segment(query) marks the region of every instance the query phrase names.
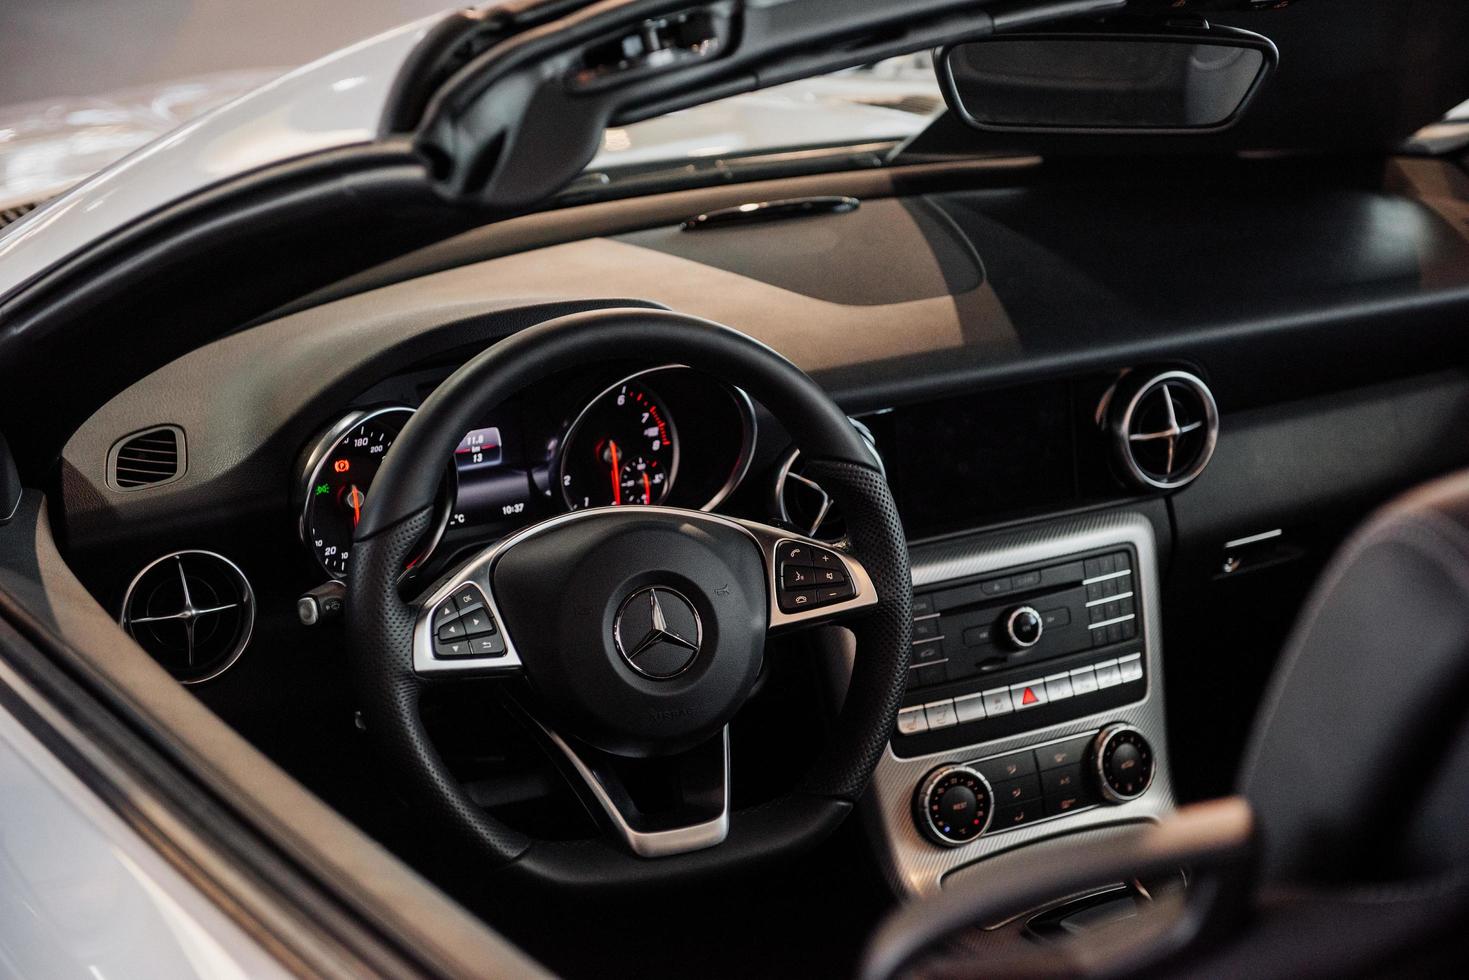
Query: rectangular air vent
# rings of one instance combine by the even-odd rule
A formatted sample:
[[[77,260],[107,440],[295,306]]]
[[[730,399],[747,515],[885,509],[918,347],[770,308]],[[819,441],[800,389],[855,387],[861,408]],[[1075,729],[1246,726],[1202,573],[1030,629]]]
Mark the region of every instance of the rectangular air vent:
[[[144,430],[127,436],[112,447],[107,462],[107,482],[114,489],[125,491],[141,489],[174,481],[183,475],[186,465],[184,434],[180,427],[167,425]]]
[[[0,209],[0,230],[19,220],[40,205],[40,201],[17,204]]]

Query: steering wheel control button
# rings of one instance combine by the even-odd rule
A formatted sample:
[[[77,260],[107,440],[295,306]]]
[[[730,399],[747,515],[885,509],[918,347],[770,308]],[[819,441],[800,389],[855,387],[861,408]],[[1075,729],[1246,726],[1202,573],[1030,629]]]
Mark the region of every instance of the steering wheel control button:
[[[943,700],[929,703],[924,706],[929,730],[931,731],[951,727],[958,724],[958,718],[953,700]]]
[[[903,735],[919,734],[928,731],[928,725],[924,707],[920,705],[901,709],[898,714],[897,723],[897,731]]]
[[[1100,791],[1104,799],[1112,803],[1122,803],[1136,799],[1145,793],[1151,784],[1155,770],[1154,758],[1151,746],[1138,729],[1125,725],[1113,725],[1103,730],[1096,738],[1094,763]]]
[[[817,586],[831,586],[846,583],[849,579],[844,571],[839,565],[835,567],[813,569]]]
[[[799,590],[817,587],[816,571],[808,566],[787,562],[782,565],[781,578],[781,588],[789,590]]]
[[[435,635],[440,642],[462,640],[467,638],[467,634],[461,619],[456,618],[445,623],[438,627]]]
[[[818,569],[842,569],[842,561],[836,554],[828,549],[813,547],[810,554],[811,567]]]
[[[1003,629],[1007,647],[1017,650],[1029,649],[1038,643],[1044,632],[1043,618],[1039,612],[1030,606],[1019,606],[1009,611],[1005,616]]]
[[[461,614],[485,607],[486,603],[483,595],[479,588],[472,584],[467,584],[458,588],[455,593],[453,599],[455,606]]]
[[[786,541],[778,544],[775,553],[776,560],[783,565],[787,564],[811,567],[810,547],[802,543]]]
[[[980,837],[988,828],[994,811],[994,800],[987,780],[978,772],[968,767],[953,766],[936,769],[919,785],[914,802],[915,821],[921,833],[940,846],[952,847],[962,845]]]
[[[789,613],[826,606],[854,598],[857,592],[849,579],[843,561],[835,552],[803,543],[786,541],[778,544],[774,552],[779,572],[778,604],[781,611]]]
[[[458,618],[460,611],[452,598],[439,603],[433,611],[432,624],[435,630],[441,626]]]
[[[468,610],[460,619],[466,636],[473,637],[497,632],[494,621],[484,608]]]
[[[502,636],[497,632],[492,634],[469,637],[470,656],[483,657],[497,657],[506,654],[506,647]]]
[[[687,598],[675,590],[661,586],[640,589],[629,596],[618,610],[613,628],[615,646],[625,661],[636,673],[654,679],[669,679],[685,671],[698,657],[703,639],[702,622],[696,609]]]
[[[435,656],[442,659],[451,659],[474,656],[469,639],[458,639],[449,641],[441,640],[437,641],[434,648]]]

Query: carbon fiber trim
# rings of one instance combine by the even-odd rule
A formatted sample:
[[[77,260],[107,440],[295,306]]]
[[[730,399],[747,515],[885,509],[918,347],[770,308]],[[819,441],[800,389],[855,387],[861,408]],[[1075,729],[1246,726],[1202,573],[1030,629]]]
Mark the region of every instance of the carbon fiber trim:
[[[1027,732],[957,749],[906,759],[897,758],[890,747],[884,752],[860,809],[887,879],[900,897],[911,898],[938,892],[945,876],[976,861],[1054,836],[1139,820],[1156,820],[1174,808],[1164,714],[1160,600],[1155,539],[1150,521],[1137,513],[1115,512],[1050,523],[1013,531],[954,539],[914,547],[911,552],[913,585],[918,588],[1110,546],[1131,545],[1137,553],[1136,581],[1139,591],[1147,681],[1147,695],[1133,704]],[[1099,729],[1117,721],[1139,728],[1153,745],[1158,768],[1151,788],[1139,799],[1122,805],[1097,807],[984,837],[957,848],[940,848],[921,836],[912,818],[912,795],[926,774],[939,765],[961,763]]]

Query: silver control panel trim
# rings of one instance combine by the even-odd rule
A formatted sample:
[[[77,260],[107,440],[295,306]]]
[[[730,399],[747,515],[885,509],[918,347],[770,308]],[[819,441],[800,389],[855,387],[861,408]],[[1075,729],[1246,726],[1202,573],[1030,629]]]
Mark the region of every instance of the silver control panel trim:
[[[1137,512],[1112,512],[1047,523],[1009,531],[955,538],[912,547],[914,588],[925,589],[950,581],[1117,546],[1131,546],[1137,556],[1132,590],[1137,594],[1142,631],[1136,643],[1146,661],[1146,691],[1137,702],[1023,733],[912,758],[900,758],[889,747],[881,759],[862,805],[863,817],[880,862],[897,895],[907,898],[936,894],[947,874],[999,853],[1054,836],[1121,823],[1159,819],[1174,809],[1165,726],[1160,601],[1156,542],[1150,522]],[[986,835],[956,848],[939,848],[920,833],[913,819],[914,790],[937,765],[958,765],[1096,731],[1118,722],[1138,728],[1153,746],[1156,770],[1151,787],[1139,798],[1120,805],[1099,806]]]

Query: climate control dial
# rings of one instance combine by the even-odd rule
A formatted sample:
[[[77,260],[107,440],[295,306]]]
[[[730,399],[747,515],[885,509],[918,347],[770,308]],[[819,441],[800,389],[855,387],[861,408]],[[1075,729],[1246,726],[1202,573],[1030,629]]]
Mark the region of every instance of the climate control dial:
[[[1103,729],[1097,736],[1093,746],[1094,763],[1100,793],[1106,801],[1116,804],[1131,801],[1143,795],[1151,784],[1156,769],[1153,749],[1138,729],[1128,725],[1116,724]]]
[[[945,766],[934,771],[920,784],[915,799],[915,819],[921,832],[932,841],[942,846],[953,847],[973,841],[988,829],[994,811],[993,798],[989,783],[979,772],[965,766]]]

